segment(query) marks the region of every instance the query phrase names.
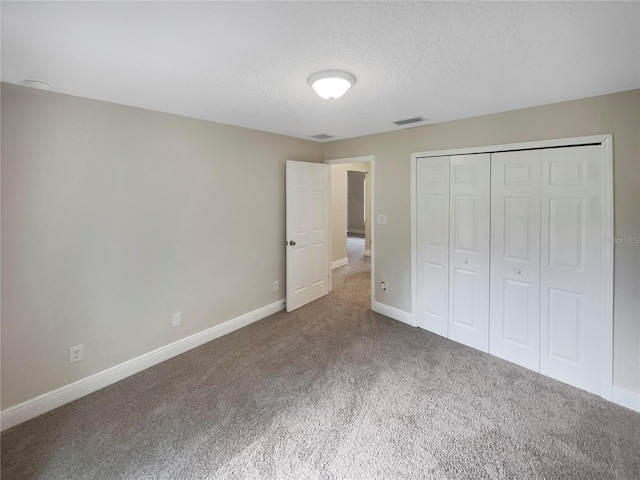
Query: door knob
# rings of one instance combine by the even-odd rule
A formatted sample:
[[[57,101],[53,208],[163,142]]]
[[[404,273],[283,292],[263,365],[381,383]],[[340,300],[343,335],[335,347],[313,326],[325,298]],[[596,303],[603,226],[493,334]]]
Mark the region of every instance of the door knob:
[[[519,275],[520,273],[521,275],[521,270],[516,268],[514,271],[515,273]]]
[[[296,242],[293,240],[292,239],[289,243],[289,245],[294,246],[296,245]]]
[[[466,258],[463,262],[464,264],[468,264],[469,262]]]

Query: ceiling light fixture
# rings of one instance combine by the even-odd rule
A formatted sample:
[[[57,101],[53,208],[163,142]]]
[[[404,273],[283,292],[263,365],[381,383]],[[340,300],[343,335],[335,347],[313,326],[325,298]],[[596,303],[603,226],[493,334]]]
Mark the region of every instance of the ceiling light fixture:
[[[23,81],[23,85],[34,88],[42,90],[51,90],[53,86],[51,82],[43,80],[37,79],[27,79]]]
[[[346,72],[334,70],[328,70],[315,73],[308,78],[308,82],[319,96],[325,99],[331,100],[336,99],[344,95],[349,88],[355,83],[356,79],[352,74]]]

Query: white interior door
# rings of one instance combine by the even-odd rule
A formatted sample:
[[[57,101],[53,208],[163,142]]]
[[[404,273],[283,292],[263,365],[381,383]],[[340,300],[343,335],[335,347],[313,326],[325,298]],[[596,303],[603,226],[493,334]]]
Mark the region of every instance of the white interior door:
[[[450,239],[449,298],[449,338],[482,351],[488,352],[489,344],[489,260],[490,214],[490,154],[455,155],[450,157]]]
[[[330,166],[325,164],[291,161],[286,161],[286,311],[291,311],[329,293],[329,277],[330,273],[329,248]]]
[[[542,150],[493,153],[491,160],[491,260],[490,287],[490,353],[535,371],[539,371],[539,316],[540,246],[540,175]]]
[[[541,347],[540,372],[593,393],[602,394],[601,380],[610,376],[601,370],[607,365],[604,339],[610,337],[603,305],[603,212],[602,199],[603,171],[600,145],[545,150],[542,165],[541,216],[542,221],[541,250]]]
[[[418,159],[417,166],[417,205],[416,209],[417,221],[417,325],[434,333],[448,337],[449,231],[449,156]]]

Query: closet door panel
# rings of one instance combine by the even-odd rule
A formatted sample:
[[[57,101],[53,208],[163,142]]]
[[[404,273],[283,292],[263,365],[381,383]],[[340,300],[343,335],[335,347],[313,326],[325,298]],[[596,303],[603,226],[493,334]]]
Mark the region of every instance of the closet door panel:
[[[539,334],[540,186],[541,150],[525,151],[492,154],[491,211],[490,351],[494,355],[539,372]]]
[[[448,295],[449,273],[449,157],[422,158],[417,160],[417,259],[418,263],[417,274],[417,326],[443,336],[448,336]]]
[[[449,338],[487,353],[489,345],[489,236],[490,214],[490,155],[486,154],[450,156],[450,240],[449,263]]]
[[[603,319],[602,289],[603,267],[602,259],[603,245],[602,176],[601,148],[597,145],[545,150],[542,165],[542,191],[541,216],[542,220],[541,265],[541,347],[540,372],[593,393],[601,394],[601,378],[606,378],[601,370],[606,363],[603,359],[604,350],[602,339],[607,337],[607,326]]]

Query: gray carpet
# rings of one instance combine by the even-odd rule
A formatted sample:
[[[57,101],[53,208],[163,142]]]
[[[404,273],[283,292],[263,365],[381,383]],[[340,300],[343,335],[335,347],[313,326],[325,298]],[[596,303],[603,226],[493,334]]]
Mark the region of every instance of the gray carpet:
[[[436,478],[459,479],[640,479],[640,415],[604,400],[493,357],[369,311],[369,259],[361,256],[361,248],[350,241],[350,264],[334,271],[334,292],[294,313],[279,313],[10,430],[2,434],[2,479],[228,479]]]

